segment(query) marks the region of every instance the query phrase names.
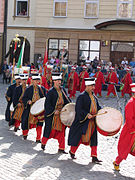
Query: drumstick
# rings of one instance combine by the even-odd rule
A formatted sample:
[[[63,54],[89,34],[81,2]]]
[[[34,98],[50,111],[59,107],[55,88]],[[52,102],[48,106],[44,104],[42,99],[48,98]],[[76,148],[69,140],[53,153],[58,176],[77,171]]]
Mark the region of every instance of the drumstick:
[[[93,115],[93,117],[105,114],[108,112],[106,110],[105,112]]]
[[[135,130],[134,132],[129,133],[131,134],[135,134]]]

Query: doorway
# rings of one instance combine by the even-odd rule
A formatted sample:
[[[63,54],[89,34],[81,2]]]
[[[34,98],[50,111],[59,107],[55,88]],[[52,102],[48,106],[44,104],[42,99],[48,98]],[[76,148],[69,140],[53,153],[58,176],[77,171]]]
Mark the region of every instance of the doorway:
[[[116,64],[121,64],[121,63],[125,56],[127,58],[128,62],[132,61],[132,58],[134,58],[134,47],[135,43],[133,42],[120,42],[112,41],[111,44],[110,60],[112,62],[113,66]]]

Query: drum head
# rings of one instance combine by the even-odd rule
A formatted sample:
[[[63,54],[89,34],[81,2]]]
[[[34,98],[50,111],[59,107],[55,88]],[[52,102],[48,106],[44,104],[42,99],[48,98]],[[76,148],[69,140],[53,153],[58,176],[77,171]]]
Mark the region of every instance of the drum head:
[[[13,112],[14,110],[13,103],[11,103],[10,107],[10,111]]]
[[[44,97],[42,98],[41,98],[35,102],[32,106],[30,111],[32,115],[36,115],[34,116],[38,115],[44,111],[44,107],[45,99],[47,98]]]
[[[74,120],[75,116],[75,103],[70,103],[68,104],[67,104],[62,108],[60,116],[61,120],[62,123],[67,126],[71,126]]]
[[[106,107],[98,111],[98,113],[96,117],[96,123],[98,127],[100,130],[101,131],[99,132],[104,135],[104,131],[105,132],[108,132],[109,133],[114,135],[115,133],[113,134],[113,132],[118,132],[120,130],[123,120],[123,118],[121,112],[118,110],[110,107]],[[101,133],[102,130],[103,132],[103,133]]]

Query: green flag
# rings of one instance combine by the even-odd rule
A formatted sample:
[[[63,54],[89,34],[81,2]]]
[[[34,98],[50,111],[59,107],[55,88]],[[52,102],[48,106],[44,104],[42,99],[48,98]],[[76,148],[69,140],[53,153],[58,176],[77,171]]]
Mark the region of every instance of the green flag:
[[[24,51],[25,43],[25,39],[24,39],[22,47],[20,53],[17,65],[17,68],[21,68],[22,67],[23,59]]]

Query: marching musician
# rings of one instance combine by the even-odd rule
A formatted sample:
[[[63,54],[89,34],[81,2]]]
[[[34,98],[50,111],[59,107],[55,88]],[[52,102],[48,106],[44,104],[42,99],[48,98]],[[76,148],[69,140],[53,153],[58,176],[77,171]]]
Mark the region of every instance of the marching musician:
[[[51,72],[53,67],[50,65],[48,65],[46,71],[46,81],[47,79],[48,91],[52,86],[52,76]]]
[[[87,66],[84,65],[82,66],[83,70],[80,74],[79,76],[80,84],[80,93],[82,93],[85,89],[85,83],[84,78],[88,78],[89,76],[89,75],[87,71]]]
[[[91,152],[92,162],[94,163],[98,163],[102,162],[97,157],[97,131],[96,126],[95,119],[93,116],[97,114],[98,110],[102,109],[101,108],[96,97],[93,94],[93,92],[95,88],[95,78],[93,77],[91,78],[85,78],[85,85],[86,87],[84,92],[78,96],[76,103],[75,110],[75,118],[70,128],[68,140],[68,145],[72,146],[71,147],[69,152],[72,159],[76,159],[75,156],[75,154],[80,144],[89,145],[91,148]]]
[[[15,74],[14,76],[15,80],[15,83],[9,86],[5,96],[8,103],[7,106],[5,114],[5,120],[8,122],[10,122],[11,118],[10,109],[11,104],[13,101],[13,97],[16,86],[17,88],[20,84],[20,78],[19,74]],[[9,124],[10,126],[10,123]]]
[[[41,77],[41,79],[39,83],[39,85],[42,85],[48,92],[48,85],[46,77],[43,75],[42,74],[42,67],[40,65],[39,73]]]
[[[24,108],[22,100],[22,98],[26,89],[26,82],[28,78],[28,74],[20,74],[21,84],[21,85],[15,88],[13,99],[13,103],[14,111],[11,121],[10,120],[10,125],[14,125],[15,127],[14,126],[14,130],[16,133],[18,129],[19,131],[20,121],[21,123],[21,118]]]
[[[127,67],[124,69],[126,70],[126,74],[124,76],[121,81],[124,85],[123,89],[121,91],[121,97],[123,98],[125,94],[129,94],[130,98],[132,95],[130,84],[132,83],[132,79],[130,73],[130,69],[131,68]]]
[[[38,119],[33,116],[30,112],[31,107],[35,102],[41,98],[46,97],[46,90],[42,85],[41,88],[38,84],[40,79],[41,79],[40,75],[35,73],[36,74],[32,74],[32,85],[28,88],[26,90],[22,99],[24,106],[24,110],[22,116],[22,124],[23,136],[24,140],[26,140],[28,135],[29,129],[34,128],[36,128],[37,133],[36,142],[38,143],[42,142],[40,141],[41,137],[43,122],[43,120]]]
[[[97,97],[97,94],[99,94],[99,97],[102,97],[101,90],[102,92],[102,84],[105,84],[105,82],[103,74],[101,71],[101,67],[99,66],[97,66],[97,71],[95,75],[94,76],[96,79],[95,89],[94,92]]]
[[[118,148],[118,155],[113,163],[114,165],[114,169],[118,171],[120,170],[119,167],[119,166],[122,161],[122,160],[127,158],[128,154],[135,156],[135,83],[131,83],[133,84],[130,84],[131,90],[133,94],[133,95],[128,102],[125,107],[125,119],[126,121],[121,132],[119,140],[117,150]]]
[[[79,86],[79,78],[77,72],[75,71],[76,69],[77,68],[73,66],[71,69],[71,71],[69,75],[68,76],[68,83],[67,81],[68,87],[68,94],[70,94],[70,96],[68,97],[73,98],[71,97],[75,98],[76,91],[78,86]]]
[[[56,73],[52,73],[52,79],[54,83],[54,85],[48,92],[45,103],[45,125],[41,148],[44,150],[45,150],[45,146],[48,140],[52,138],[57,139],[59,144],[59,148],[58,152],[61,153],[66,153],[65,150],[65,125],[62,124],[60,117],[60,113],[64,105],[65,105],[70,102],[70,100],[67,96],[65,89],[61,87],[62,76],[61,73],[55,72]]]
[[[113,93],[114,97],[116,96],[115,87],[114,89],[114,84],[117,84],[118,83],[118,79],[116,73],[114,71],[114,67],[110,67],[110,73],[108,74],[107,81],[109,84],[107,90],[108,91],[106,97],[109,97],[110,93]]]

